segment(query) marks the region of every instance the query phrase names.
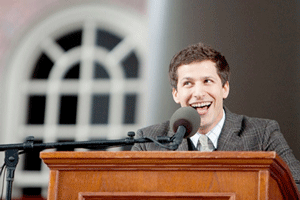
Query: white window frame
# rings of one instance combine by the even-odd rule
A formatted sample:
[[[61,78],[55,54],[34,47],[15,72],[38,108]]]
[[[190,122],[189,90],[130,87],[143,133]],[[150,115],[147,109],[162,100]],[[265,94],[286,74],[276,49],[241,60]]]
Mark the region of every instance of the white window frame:
[[[61,10],[42,20],[24,35],[10,57],[10,61],[3,73],[4,95],[1,99],[2,105],[1,121],[2,127],[1,141],[6,144],[23,142],[26,137],[31,135],[37,138],[42,138],[44,142],[54,142],[59,135],[63,134],[65,138],[69,136],[78,141],[86,140],[90,138],[104,136],[108,139],[118,139],[126,137],[127,131],[135,131],[146,123],[146,119],[147,95],[146,85],[147,81],[146,70],[147,38],[147,22],[145,18],[129,10],[107,5],[95,4],[91,5],[80,5]],[[42,171],[25,172],[21,170],[22,160],[21,156],[15,176],[13,195],[17,196],[21,195],[19,189],[25,187],[42,187],[43,196],[46,197],[49,172],[47,167],[42,164]],[[106,92],[112,95],[109,104],[113,105],[109,111],[109,120],[108,125],[89,125],[91,98],[91,93]],[[58,100],[59,94],[78,94],[77,124],[61,127],[57,124]],[[45,90],[47,95],[44,125],[27,126],[26,122],[28,99],[28,94],[45,94]],[[43,81],[30,79],[35,61],[43,49],[51,59],[56,60],[47,82]],[[54,38],[84,25],[84,29],[82,46],[65,52],[54,42]],[[110,52],[104,48],[96,47],[94,43],[96,27],[121,35],[125,39]],[[122,125],[123,95],[129,92],[133,92],[139,95],[136,107],[136,124]],[[140,66],[138,79],[126,80],[120,64],[121,60],[133,49],[139,59]],[[79,81],[62,81],[61,76],[68,69],[64,68],[79,60],[83,61],[81,68],[85,68]],[[106,66],[111,66],[107,70],[111,77],[107,80],[92,80],[91,60],[96,58]]]

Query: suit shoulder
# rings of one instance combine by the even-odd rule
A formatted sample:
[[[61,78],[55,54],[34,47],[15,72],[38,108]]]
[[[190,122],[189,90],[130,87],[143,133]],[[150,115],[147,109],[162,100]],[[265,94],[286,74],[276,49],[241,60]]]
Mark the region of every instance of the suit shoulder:
[[[161,123],[153,125],[152,125],[139,129],[138,132],[142,132],[142,135],[147,136],[160,136],[167,135],[167,134],[169,130],[169,123],[171,122],[167,121],[162,123]]]
[[[254,117],[250,117],[245,115],[240,115],[232,113],[231,112],[228,116],[228,125],[231,127],[235,127],[235,128],[240,130],[243,132],[247,130],[252,130],[256,132],[263,132],[266,130],[271,130],[276,131],[274,130],[279,130],[279,124],[274,120],[263,118]]]
[[[273,125],[278,126],[279,126],[277,122],[277,121],[271,119],[261,118],[245,116],[243,116],[243,121],[248,125],[252,125],[256,127],[258,126],[262,127],[275,126]]]
[[[265,125],[274,123],[278,123],[274,120],[264,118],[252,117],[246,115],[242,115],[234,113],[229,112],[227,113],[226,114],[226,119],[228,116],[228,120],[234,122],[241,122],[246,123],[250,125],[250,124]]]

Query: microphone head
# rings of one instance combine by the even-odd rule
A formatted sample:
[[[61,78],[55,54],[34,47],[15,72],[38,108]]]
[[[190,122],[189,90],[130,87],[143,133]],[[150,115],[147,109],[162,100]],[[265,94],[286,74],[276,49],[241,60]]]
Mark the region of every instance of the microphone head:
[[[190,107],[182,107],[175,111],[170,120],[170,128],[176,133],[179,126],[183,126],[186,128],[186,132],[184,138],[188,138],[192,136],[196,133],[200,126],[200,116],[196,110],[194,108]]]

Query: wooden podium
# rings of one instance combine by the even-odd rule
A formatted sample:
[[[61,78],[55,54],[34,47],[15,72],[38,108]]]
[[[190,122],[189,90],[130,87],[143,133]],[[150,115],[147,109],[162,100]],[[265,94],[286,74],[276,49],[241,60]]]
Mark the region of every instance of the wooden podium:
[[[244,200],[248,199],[252,200],[281,199],[299,199],[299,193],[287,165],[273,152],[198,152],[194,151],[182,152],[106,152],[41,152],[40,156],[50,169],[50,179],[48,191],[48,200],[71,200],[75,199],[84,200],[109,200],[116,199],[127,200],[132,199],[163,200],[187,199],[194,200],[198,199],[209,200]]]

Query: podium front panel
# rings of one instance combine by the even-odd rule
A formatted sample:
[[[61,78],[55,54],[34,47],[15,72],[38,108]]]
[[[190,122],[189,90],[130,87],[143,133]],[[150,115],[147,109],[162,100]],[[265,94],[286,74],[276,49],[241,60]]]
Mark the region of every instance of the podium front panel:
[[[252,199],[284,199],[292,197],[291,195],[297,195],[288,168],[284,175],[284,179],[278,180],[277,171],[285,171],[285,165],[274,152],[155,152],[46,152],[42,152],[41,157],[50,169],[50,180],[48,194],[48,200],[65,199],[103,199],[147,199],[152,200],[163,199],[167,200],[180,199]],[[289,187],[282,188],[282,181],[287,181],[284,185]]]

